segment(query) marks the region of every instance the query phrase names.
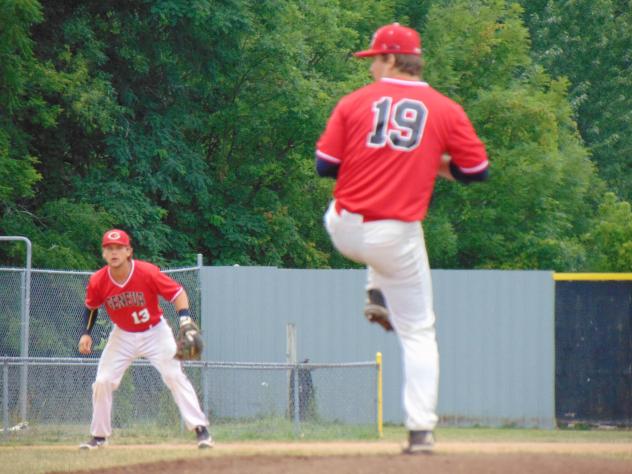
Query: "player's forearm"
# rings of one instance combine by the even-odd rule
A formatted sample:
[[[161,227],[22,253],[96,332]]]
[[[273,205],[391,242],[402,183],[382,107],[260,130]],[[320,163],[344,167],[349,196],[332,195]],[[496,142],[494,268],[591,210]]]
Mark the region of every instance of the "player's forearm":
[[[450,163],[449,166],[451,175],[458,181],[464,184],[469,184],[475,182],[481,182],[487,180],[489,175],[488,168],[484,168],[483,170],[471,173],[467,173],[462,171],[459,167],[452,163]]]
[[[82,335],[90,335],[95,324],[98,313],[98,308],[93,309],[85,307],[83,314],[83,330]]]
[[[189,309],[189,301],[188,296],[185,290],[183,289],[173,302],[175,310],[179,313],[182,310]]]
[[[442,155],[440,164],[437,175],[452,181],[457,181],[464,184],[469,184],[475,182],[481,182],[487,180],[489,175],[487,162],[482,163],[483,168],[479,170],[477,169],[464,171],[460,167],[453,163],[450,155],[446,154]]]
[[[339,165],[334,163],[328,162],[324,160],[320,159],[316,155],[316,171],[320,177],[327,177],[337,179],[339,169]]]
[[[189,302],[188,297],[185,290],[183,290],[174,301],[174,306],[176,310],[179,320],[180,327],[183,327],[184,325],[191,324],[193,320],[193,318],[189,308]]]

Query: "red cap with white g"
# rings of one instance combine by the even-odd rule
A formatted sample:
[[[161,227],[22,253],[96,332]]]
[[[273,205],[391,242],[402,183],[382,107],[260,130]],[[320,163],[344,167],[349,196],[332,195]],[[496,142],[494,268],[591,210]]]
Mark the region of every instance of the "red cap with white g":
[[[111,229],[106,232],[103,236],[102,241],[102,247],[109,245],[119,245],[123,246],[130,247],[130,237],[125,231],[117,229]]]

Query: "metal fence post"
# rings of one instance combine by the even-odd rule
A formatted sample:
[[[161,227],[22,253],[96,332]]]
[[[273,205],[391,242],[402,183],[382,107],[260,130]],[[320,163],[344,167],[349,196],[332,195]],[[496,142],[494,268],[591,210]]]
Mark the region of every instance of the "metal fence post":
[[[205,357],[203,351],[203,358],[205,362],[202,371],[201,381],[203,392],[203,411],[208,418],[209,410],[209,402],[208,371],[208,362],[206,361],[207,357]],[[201,316],[202,312],[202,303],[201,280],[201,269],[203,265],[203,255],[199,253],[197,255],[197,289],[196,287],[198,299],[200,320],[200,328],[202,328]]]
[[[376,355],[377,377],[377,424],[378,436],[383,439],[383,358],[381,352],[377,352]]]
[[[28,358],[29,352],[29,329],[30,307],[31,279],[32,251],[32,246],[31,242],[28,238],[21,236],[0,236],[0,241],[20,241],[25,243],[26,247],[26,260],[25,271],[22,277],[21,282],[21,334],[20,357],[24,358]],[[22,423],[27,421],[27,400],[28,378],[28,366],[26,360],[21,367],[20,378],[20,392],[19,396],[20,404],[20,415]]]
[[[287,323],[286,328],[286,360],[289,364],[293,364],[295,367],[289,370],[288,390],[288,416],[292,418],[293,420],[295,435],[298,437],[300,433],[300,429],[298,399],[298,365],[296,327],[295,323]],[[293,409],[291,412],[289,409],[293,404]],[[290,394],[294,394],[292,398],[290,398]]]
[[[209,398],[208,375],[208,363],[206,360],[202,369],[203,399],[203,408],[204,412],[207,417],[209,416]]]
[[[24,361],[20,368],[20,390],[19,394],[20,404],[20,417],[22,422],[27,421],[27,404],[28,382],[28,365],[26,361]],[[24,304],[21,311],[21,335],[21,348],[20,353],[22,358],[27,358],[29,350],[28,344],[29,338],[29,319]],[[26,294],[28,294],[26,287],[26,275],[24,272],[21,276],[21,293],[22,301],[26,301]]]
[[[294,370],[293,386],[294,402],[294,408],[293,412],[295,437],[300,437],[300,423],[299,400],[299,364],[296,364]]]
[[[197,256],[197,264],[195,269],[196,271],[196,289],[195,287],[196,293],[195,298],[197,303],[195,308],[199,315],[200,329],[202,329],[201,323],[202,307],[202,293],[201,288],[202,284],[201,277],[201,270],[203,266],[203,255],[198,253]]]
[[[3,388],[3,420],[4,434],[8,436],[9,430],[9,419],[8,388],[8,362],[6,359],[3,364],[3,378],[2,382]]]

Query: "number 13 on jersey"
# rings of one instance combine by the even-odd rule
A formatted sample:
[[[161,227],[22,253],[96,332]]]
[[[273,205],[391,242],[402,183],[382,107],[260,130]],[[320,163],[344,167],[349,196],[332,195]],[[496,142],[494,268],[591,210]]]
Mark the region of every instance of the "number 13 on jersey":
[[[372,131],[367,140],[367,146],[374,148],[380,148],[387,145],[395,149],[405,151],[411,151],[418,147],[423,136],[427,115],[427,108],[422,102],[410,99],[401,99],[394,104],[392,97],[382,97],[381,99],[373,103],[372,109],[374,116]]]
[[[150,314],[147,308],[145,308],[137,312],[135,311],[131,313],[131,315],[134,321],[134,324],[141,324],[147,322],[150,318]]]

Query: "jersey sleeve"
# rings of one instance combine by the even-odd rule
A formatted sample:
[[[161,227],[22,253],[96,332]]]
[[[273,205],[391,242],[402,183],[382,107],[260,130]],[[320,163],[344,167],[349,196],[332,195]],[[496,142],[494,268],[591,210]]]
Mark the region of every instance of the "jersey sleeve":
[[[345,130],[345,124],[342,100],[334,109],[328,121],[324,131],[317,143],[316,148],[316,155],[317,159],[325,161],[329,163],[340,164],[343,158]]]
[[[86,289],[85,306],[90,309],[96,309],[100,307],[104,303],[103,299],[100,294],[97,282],[95,278],[91,277],[89,281]]]
[[[165,274],[157,268],[152,273],[152,279],[158,293],[166,300],[172,303],[184,289],[180,284]]]
[[[462,173],[467,174],[474,174],[479,173],[488,168],[489,164],[487,154],[484,145],[477,135],[471,122],[460,105],[455,105],[453,116],[451,131],[448,141],[447,150],[452,158],[452,163],[457,166]]]

